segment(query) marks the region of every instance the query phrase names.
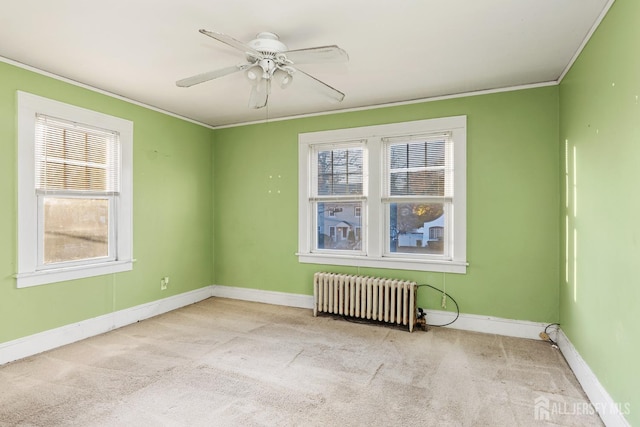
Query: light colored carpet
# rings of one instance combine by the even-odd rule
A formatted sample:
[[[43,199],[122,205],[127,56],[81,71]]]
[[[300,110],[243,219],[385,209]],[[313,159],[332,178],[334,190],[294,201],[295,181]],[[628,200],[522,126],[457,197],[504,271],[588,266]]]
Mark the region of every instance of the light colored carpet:
[[[490,426],[545,425],[534,417],[535,399],[541,396],[548,399],[550,411],[560,407],[562,413],[587,406],[587,399],[561,354],[544,342],[438,328],[413,332],[353,323],[331,317],[314,318],[309,310],[214,298],[92,338],[0,367],[0,426],[426,426]],[[547,425],[603,425],[597,415],[574,415],[551,413]]]

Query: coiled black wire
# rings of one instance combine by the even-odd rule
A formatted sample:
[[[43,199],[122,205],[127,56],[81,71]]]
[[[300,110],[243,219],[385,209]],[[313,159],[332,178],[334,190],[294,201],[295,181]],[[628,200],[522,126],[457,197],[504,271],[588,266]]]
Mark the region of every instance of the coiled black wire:
[[[454,323],[459,317],[460,312],[459,307],[459,306],[456,300],[448,294],[442,290],[439,289],[434,286],[427,284],[420,284],[417,288],[424,287],[428,287],[433,289],[443,294],[447,297],[455,304],[456,308],[456,317],[451,321],[447,323],[438,325],[432,324],[426,324],[427,326],[438,327],[442,327],[450,325]]]

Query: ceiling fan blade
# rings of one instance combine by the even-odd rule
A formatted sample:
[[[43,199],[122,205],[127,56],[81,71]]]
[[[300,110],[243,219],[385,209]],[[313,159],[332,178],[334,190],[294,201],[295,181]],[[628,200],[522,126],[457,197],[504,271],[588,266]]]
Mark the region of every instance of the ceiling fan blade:
[[[262,79],[254,85],[253,84],[249,100],[249,107],[252,108],[257,109],[265,107],[267,103],[270,90],[270,79]]]
[[[221,77],[225,76],[229,74],[247,69],[251,64],[242,64],[207,72],[176,81],[176,86],[183,87],[189,87],[198,84]]]
[[[243,52],[246,54],[256,58],[263,59],[263,55],[259,52],[246,44],[235,39],[225,34],[213,31],[208,31],[200,28],[199,32],[215,39],[230,46]]]
[[[304,72],[298,69],[295,69],[295,76],[297,80],[302,79],[312,85],[314,89],[328,97],[332,100],[337,102],[341,102],[344,98],[345,94],[327,84]]]
[[[348,61],[348,54],[342,49],[335,45],[325,46],[294,50],[291,50],[284,52],[286,58],[294,64],[315,63],[321,63],[344,62]]]

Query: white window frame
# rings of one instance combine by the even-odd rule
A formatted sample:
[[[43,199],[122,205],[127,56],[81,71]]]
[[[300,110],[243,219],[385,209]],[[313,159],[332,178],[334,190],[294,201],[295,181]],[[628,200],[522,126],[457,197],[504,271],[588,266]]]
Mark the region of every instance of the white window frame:
[[[18,271],[16,275],[16,286],[22,288],[132,270],[133,266],[132,250],[133,244],[133,215],[132,175],[133,159],[133,123],[130,121],[24,92],[17,91],[18,113]],[[38,222],[40,208],[35,189],[35,128],[36,114],[42,114],[98,128],[108,129],[119,133],[121,148],[121,188],[115,204],[117,205],[115,235],[116,251],[115,258],[98,259],[92,262],[70,263],[63,266],[52,264],[47,266],[39,265],[38,242],[41,226]]]
[[[363,171],[367,169],[366,160],[366,148],[363,141],[359,140],[352,141],[342,141],[338,144],[333,143],[329,144],[314,144],[310,153],[309,152],[310,170],[315,172],[309,177],[309,199],[313,199],[310,208],[314,213],[311,218],[311,225],[315,230],[319,230],[318,217],[317,215],[319,203],[326,203],[330,205],[344,203],[360,203],[363,209],[366,205],[366,176],[363,176],[363,194],[334,195],[322,196],[318,194],[317,187],[318,182],[316,173],[318,168],[317,156],[318,152],[332,150],[336,148],[345,149],[362,149],[363,153]],[[365,253],[360,249],[330,249],[318,248],[318,231],[312,236],[312,242],[313,252],[325,254],[334,254],[339,256],[345,254],[353,254],[362,255]],[[335,230],[334,242],[339,242],[348,239],[348,231],[346,237],[344,231],[341,231],[342,227],[329,227]],[[329,217],[334,219],[343,215],[336,215],[336,211],[329,210]],[[343,213],[342,208],[339,212]]]
[[[466,115],[406,122],[299,134],[299,213],[298,254],[299,262],[306,263],[411,270],[467,274],[466,248]],[[382,200],[383,188],[384,138],[434,133],[438,132],[451,132],[453,142],[454,188],[451,217],[452,224],[450,228],[449,257],[437,259],[429,257],[404,256],[400,253],[395,253],[390,257],[385,249],[388,242],[386,227],[385,206]],[[314,250],[316,228],[314,220],[315,211],[310,200],[314,160],[312,154],[316,145],[335,144],[362,139],[366,147],[365,164],[367,203],[365,217],[362,224],[362,235],[363,247],[361,253],[329,253]]]

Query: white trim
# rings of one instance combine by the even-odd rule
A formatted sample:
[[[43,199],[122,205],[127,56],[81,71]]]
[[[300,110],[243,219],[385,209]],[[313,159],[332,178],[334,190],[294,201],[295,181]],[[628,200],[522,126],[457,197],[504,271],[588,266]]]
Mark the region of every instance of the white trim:
[[[558,332],[557,343],[564,357],[605,425],[609,427],[618,426],[622,426],[626,427],[630,426],[623,413],[619,410],[624,407],[619,407],[599,381],[594,373],[575,348],[564,332],[560,329]]]
[[[133,270],[133,259],[126,261],[116,261],[106,262],[99,264],[85,264],[76,266],[60,268],[53,270],[45,270],[32,272],[20,273],[13,275],[17,280],[17,288],[22,288],[72,280],[79,278],[85,278],[128,271]]]
[[[168,111],[163,109],[110,92],[90,85],[55,74],[14,60],[1,56],[0,57],[0,61],[16,67],[23,69],[76,86],[129,103],[176,118],[211,129],[216,127]]]
[[[218,129],[231,128],[273,122],[306,118],[329,115],[371,110],[383,108],[393,107],[416,104],[446,100],[492,94],[555,86],[559,84],[557,80],[551,81],[497,88],[466,92],[402,101],[386,103],[357,107],[332,110],[320,112],[265,119],[248,122],[244,122],[213,126],[213,129]]]
[[[569,62],[557,80],[557,83],[560,84],[566,75],[570,70],[575,62],[581,54],[583,50],[599,26],[613,4],[616,0],[609,0],[587,34]]]
[[[117,311],[112,314],[114,323],[114,328],[119,328],[127,325],[181,308],[188,305],[196,303],[209,298],[212,296],[212,286],[207,286],[198,289],[175,295],[148,303]]]
[[[516,320],[471,314],[460,314],[459,318],[449,328],[507,336],[540,340],[539,333],[543,331],[548,323],[543,323],[520,320]],[[313,309],[314,305],[314,299],[313,295],[296,294],[247,288],[243,288],[218,285],[213,285],[212,296],[286,306]],[[443,324],[452,321],[456,314],[448,311],[427,310],[427,322],[431,324]]]
[[[371,110],[375,109],[408,105],[476,96],[554,86],[559,84],[559,80],[512,86],[451,94],[396,102],[377,104],[312,113],[286,116],[277,118],[270,118],[247,122],[240,122],[221,125],[211,125],[138,101],[52,73],[5,57],[0,56],[0,61],[16,67],[20,68],[89,90],[173,117],[211,129],[222,129],[281,121],[329,115]]]
[[[149,318],[201,301],[212,296],[212,286],[202,288],[103,315],[17,339],[0,344],[0,365],[23,358],[91,337]]]
[[[337,254],[307,253],[295,253],[300,263],[306,263],[326,265],[335,265],[357,267],[382,268],[386,269],[407,270],[466,274],[468,262],[429,260],[412,258],[392,257],[379,257]]]
[[[275,305],[279,305],[292,307],[313,309],[314,303],[314,298],[310,295],[296,294],[273,291],[217,285],[212,285],[212,296],[217,297],[264,303]]]
[[[508,319],[496,317],[462,313],[454,323],[445,327],[454,329],[493,334],[505,336],[540,340],[539,334],[544,330],[547,323],[543,323],[521,320]],[[427,324],[436,325],[442,325],[450,322],[454,320],[456,314],[450,311],[432,310],[427,309]]]

